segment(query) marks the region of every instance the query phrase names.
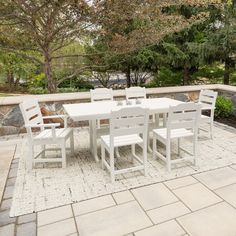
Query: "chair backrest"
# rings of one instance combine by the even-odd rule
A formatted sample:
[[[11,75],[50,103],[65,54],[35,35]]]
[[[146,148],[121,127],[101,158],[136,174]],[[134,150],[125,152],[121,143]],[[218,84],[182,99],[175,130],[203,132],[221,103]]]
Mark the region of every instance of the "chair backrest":
[[[130,99],[141,98],[146,98],[146,89],[143,87],[129,87],[131,88],[126,88],[125,90],[126,96],[126,100]]]
[[[43,124],[43,120],[41,111],[37,100],[33,99],[28,99],[24,101],[19,105],[23,116],[24,121],[26,125],[32,125]]]
[[[91,100],[91,102],[100,101],[107,100],[111,100],[112,102],[113,98],[113,91],[112,89],[102,88],[97,88],[93,90],[93,89],[90,90]]]
[[[167,126],[167,136],[170,135],[171,130],[174,129],[179,129],[181,128],[190,129],[197,135],[199,124],[201,112],[201,106],[200,104],[192,103],[184,103],[176,106],[170,107],[168,115]]]
[[[149,109],[140,107],[126,107],[118,110],[114,110],[111,112],[110,125],[110,139],[111,145],[112,145],[114,141],[114,137],[125,135],[138,134],[142,134],[142,135],[144,142],[147,141],[148,124],[149,114]]]
[[[213,110],[215,107],[215,106],[217,95],[218,93],[212,90],[201,90],[200,92],[199,99],[199,103],[204,104],[202,105],[207,105],[211,107]]]

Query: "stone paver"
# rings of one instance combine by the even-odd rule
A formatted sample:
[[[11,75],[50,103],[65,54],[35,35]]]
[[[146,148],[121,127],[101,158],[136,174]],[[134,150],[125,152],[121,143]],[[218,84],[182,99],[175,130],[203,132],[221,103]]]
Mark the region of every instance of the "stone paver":
[[[8,169],[5,169],[3,161],[9,162],[13,157],[10,174],[7,179],[6,188],[4,199],[0,205],[0,236],[36,236],[55,236],[78,236],[78,229],[80,232],[80,236],[86,235],[119,236],[140,236],[144,235],[167,236],[206,236],[236,236],[235,227],[236,209],[231,206],[236,207],[236,165],[235,165],[201,173],[179,178],[179,176],[189,174],[181,169],[177,171],[173,170],[170,176],[172,180],[124,191],[123,187],[129,183],[130,179],[124,179],[120,188],[116,188],[115,191],[123,191],[101,197],[36,213],[24,215],[16,218],[9,218],[9,210],[12,200],[11,198],[16,178],[9,178],[9,176],[15,176],[18,165],[20,154],[20,146],[17,144],[17,149],[14,155],[13,155],[15,148],[4,148],[3,152],[0,146],[0,196],[1,194],[1,186],[4,186]],[[211,150],[212,141],[207,141],[207,145],[201,143],[202,151],[209,154],[209,163],[213,160],[210,156],[217,155],[216,159],[221,160],[222,148],[218,147]],[[95,191],[101,190],[101,183],[94,177],[97,175],[90,175],[87,179]],[[160,163],[149,158],[150,164],[161,169],[156,174],[160,176],[165,175],[165,170]],[[227,141],[220,145],[226,149],[232,151],[225,154],[227,158],[231,158],[235,153],[233,145],[228,149],[227,148]],[[84,171],[90,171],[92,166],[98,165],[92,161],[82,159],[87,164],[82,167]],[[137,173],[132,182],[133,188],[140,180],[142,185],[144,178]],[[54,179],[50,179],[47,175],[44,182],[49,185],[51,181],[55,184]],[[80,196],[81,192],[75,192],[76,188],[72,192],[74,199],[78,199],[76,195]],[[153,169],[147,179],[146,184],[149,184],[152,178],[150,176],[154,174]],[[105,187],[109,190],[114,188],[108,183]],[[103,174],[109,182],[109,176],[105,171]],[[53,168],[56,174],[63,170]],[[222,158],[222,164],[225,165],[227,159]],[[80,175],[79,171],[76,168],[76,174]],[[4,166],[4,176],[1,169]],[[214,142],[219,142],[216,137]],[[95,167],[92,170],[99,171]],[[36,218],[38,225],[36,230]],[[219,166],[213,164],[214,168]],[[77,186],[83,183],[78,182]],[[218,137],[223,136],[218,133]],[[77,179],[81,182],[81,177]],[[98,185],[93,184],[98,181]],[[228,202],[218,202],[224,200]],[[59,180],[62,175],[59,174]],[[176,175],[177,179],[173,179]]]
[[[74,212],[75,216],[87,213],[105,208],[116,205],[116,204],[111,195],[108,195],[104,196],[89,200],[80,202],[78,203],[72,204],[72,205]]]
[[[1,211],[0,214],[0,226],[2,226],[6,225],[10,223],[15,223],[16,221],[16,219],[14,218],[10,218],[9,215],[9,211],[7,210],[5,211]]]
[[[14,178],[8,178],[7,183],[6,181],[6,186],[14,186],[15,185],[16,177],[12,177]]]
[[[167,222],[157,225],[151,227],[140,231],[135,233],[135,236],[183,236],[185,233],[185,231],[180,227],[176,221],[172,220],[172,221]]]
[[[207,208],[197,211],[185,216],[178,218],[178,222],[182,225],[189,235],[194,236],[236,236],[236,228],[235,224],[236,214],[236,210],[227,204],[223,202]]]
[[[33,221],[37,220],[36,219],[36,213],[31,213],[33,214],[22,215],[24,216],[19,216],[17,222],[19,224],[27,223]]]
[[[3,199],[6,199],[14,197],[13,196],[14,186],[9,186],[5,188],[5,193],[4,191]]]
[[[167,189],[168,188],[161,183],[157,183],[159,184],[155,184],[139,188],[132,190],[132,192],[138,201],[145,210],[149,210],[152,209],[165,205],[178,201],[178,200],[171,191]]]
[[[189,185],[194,184],[198,182],[196,179],[191,176],[188,176],[184,177],[168,181],[164,182],[166,186],[172,190],[175,189],[182,187],[188,186]]]
[[[114,193],[113,196],[117,204],[125,203],[126,202],[133,201],[134,199],[133,195],[129,192],[131,191],[121,191],[123,192]]]
[[[181,188],[172,191],[193,211],[203,208],[216,203],[222,201],[219,197],[212,192],[203,185],[199,183],[193,185],[191,185]]]
[[[134,202],[130,202],[102,210],[84,215],[82,216],[76,217],[77,225],[78,223],[79,234],[85,236],[119,236],[127,234],[138,230],[152,225],[152,223],[138,204],[139,203],[132,201]]]
[[[17,177],[17,168],[11,168],[9,172],[9,173],[8,177],[11,178]]]
[[[234,184],[224,187],[221,188],[214,191],[218,194],[218,195],[226,201],[231,204],[235,207],[236,207],[236,184]]]
[[[70,218],[68,219],[51,224],[42,226],[38,228],[37,232],[37,236],[67,236],[76,233],[76,228],[74,218]]]
[[[14,236],[14,229],[15,225],[14,224],[10,224],[2,227],[0,227],[0,236]]]
[[[0,199],[2,199],[2,197],[4,190],[5,183],[7,178],[10,165],[14,155],[15,149],[15,145],[11,146],[5,146],[5,144],[4,142],[0,142],[0,178]]]
[[[0,211],[10,209],[12,203],[12,199],[5,199],[7,200],[3,200],[1,204]]]
[[[206,172],[194,175],[195,177],[209,188],[211,189],[215,189],[223,187],[231,184],[236,183],[236,170],[233,169],[229,167],[224,167],[226,168],[222,168],[211,171]]]
[[[52,223],[58,221],[64,220],[65,219],[70,218],[73,216],[72,212],[71,205],[67,205],[65,206],[64,206],[48,210],[40,212],[38,212],[38,226],[40,226]]]
[[[181,202],[178,202],[168,205],[158,208],[148,211],[147,212],[147,213],[154,223],[156,224],[169,220],[173,219],[186,214],[190,212],[190,210]]]
[[[18,225],[16,230],[17,236],[36,236],[36,224],[35,222],[31,222],[29,223]]]

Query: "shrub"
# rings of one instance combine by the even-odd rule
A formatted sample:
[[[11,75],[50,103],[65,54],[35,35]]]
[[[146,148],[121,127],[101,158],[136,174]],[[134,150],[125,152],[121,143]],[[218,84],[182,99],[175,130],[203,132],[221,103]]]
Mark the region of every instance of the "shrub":
[[[30,89],[29,87],[29,92],[32,94],[47,94],[47,90],[43,88],[39,87],[31,87]]]
[[[226,118],[232,115],[234,110],[234,106],[232,101],[229,99],[223,96],[218,96],[216,102],[215,117],[220,118]]]

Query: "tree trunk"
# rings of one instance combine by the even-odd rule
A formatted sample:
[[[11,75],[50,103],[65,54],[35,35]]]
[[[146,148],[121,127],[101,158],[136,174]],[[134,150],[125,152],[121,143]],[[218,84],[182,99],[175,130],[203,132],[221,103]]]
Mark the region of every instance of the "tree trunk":
[[[14,87],[16,91],[18,88],[19,83],[20,81],[20,77],[16,78],[16,80],[14,82]]]
[[[14,83],[14,74],[10,71],[8,71],[7,76],[8,88],[9,92],[12,92],[13,87]]]
[[[189,85],[189,82],[191,78],[190,77],[190,72],[189,67],[185,65],[184,68],[183,83],[183,85]]]
[[[224,72],[224,78],[223,82],[225,85],[229,85],[230,79],[230,59],[228,58],[226,58],[224,68],[225,69]]]
[[[50,52],[49,50],[45,50],[44,57],[44,71],[47,83],[48,92],[51,93],[55,93],[57,89],[57,85],[55,80],[54,82],[52,71],[51,62],[51,57]]]
[[[130,68],[128,65],[126,72],[126,81],[128,89],[130,86],[131,88],[131,73]]]

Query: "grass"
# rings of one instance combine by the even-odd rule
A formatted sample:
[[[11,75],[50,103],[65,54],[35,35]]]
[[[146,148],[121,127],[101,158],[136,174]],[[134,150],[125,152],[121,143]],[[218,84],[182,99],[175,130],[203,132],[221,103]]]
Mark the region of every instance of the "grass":
[[[6,93],[0,93],[0,97],[14,96],[18,95],[19,94]]]

